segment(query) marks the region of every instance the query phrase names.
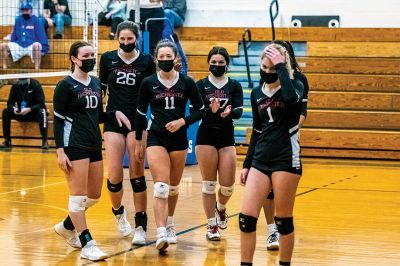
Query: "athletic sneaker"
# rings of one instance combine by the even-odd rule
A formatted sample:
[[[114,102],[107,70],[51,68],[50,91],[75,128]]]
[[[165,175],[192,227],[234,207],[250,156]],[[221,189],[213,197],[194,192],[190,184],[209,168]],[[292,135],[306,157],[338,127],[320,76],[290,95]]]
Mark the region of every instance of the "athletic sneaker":
[[[167,235],[168,243],[171,244],[176,244],[177,242],[176,230],[174,224],[169,224],[171,225],[167,225],[166,229],[167,231]]]
[[[135,245],[145,245],[146,243],[146,233],[143,228],[142,226],[138,226],[135,230],[134,236],[132,240],[132,244]]]
[[[169,244],[168,243],[167,232],[165,227],[159,227],[161,228],[157,228],[157,234],[156,249],[158,249],[160,251],[165,251],[168,247]]]
[[[86,259],[93,261],[97,261],[106,259],[109,255],[103,252],[97,245],[95,240],[91,240],[82,248],[80,256],[81,258]]]
[[[207,227],[207,231],[206,236],[208,240],[213,241],[220,241],[221,238],[220,235],[217,225],[208,225]]]
[[[75,230],[69,230],[64,227],[64,224],[62,220],[61,222],[55,225],[54,228],[55,232],[59,235],[65,239],[68,244],[69,245],[74,248],[81,248],[82,246],[77,233]]]
[[[131,234],[132,229],[130,224],[128,220],[127,221],[126,212],[124,209],[124,212],[120,215],[115,215],[119,231],[122,236],[125,237]]]
[[[217,224],[220,229],[223,230],[227,228],[228,216],[226,213],[226,209],[220,211],[216,206],[215,210],[215,214],[217,219]]]
[[[267,250],[278,250],[279,248],[279,233],[276,231],[270,234],[269,235],[267,239]]]

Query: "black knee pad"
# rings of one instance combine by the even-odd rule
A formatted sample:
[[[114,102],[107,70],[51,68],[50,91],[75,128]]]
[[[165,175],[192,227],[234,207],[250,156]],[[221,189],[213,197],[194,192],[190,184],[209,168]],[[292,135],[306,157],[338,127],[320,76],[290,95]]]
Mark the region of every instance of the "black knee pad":
[[[142,192],[146,190],[147,188],[145,177],[146,176],[144,176],[137,178],[133,179],[131,178],[130,180],[132,188],[134,192]]]
[[[273,190],[271,190],[267,197],[267,199],[273,200],[274,199],[274,195]]]
[[[282,235],[286,235],[291,234],[294,230],[293,217],[286,217],[282,218],[278,217],[275,216],[275,221],[277,228],[278,232]]]
[[[241,231],[244,232],[248,233],[255,232],[256,230],[257,222],[258,218],[240,213],[239,216],[239,226]]]
[[[110,192],[115,192],[113,193],[119,192],[122,188],[122,181],[116,184],[112,184],[109,180],[108,178],[107,180],[107,187]]]

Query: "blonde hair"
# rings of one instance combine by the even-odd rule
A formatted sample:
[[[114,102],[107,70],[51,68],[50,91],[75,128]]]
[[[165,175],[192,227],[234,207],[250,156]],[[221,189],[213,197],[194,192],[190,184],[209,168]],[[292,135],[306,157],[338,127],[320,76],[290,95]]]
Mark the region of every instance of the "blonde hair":
[[[272,47],[278,50],[285,58],[286,69],[288,70],[289,75],[290,79],[294,79],[293,73],[294,71],[292,67],[292,65],[290,55],[286,48],[283,46],[279,44],[273,43],[271,43],[264,49],[261,55],[261,60],[263,60],[266,56],[266,51],[271,47]]]

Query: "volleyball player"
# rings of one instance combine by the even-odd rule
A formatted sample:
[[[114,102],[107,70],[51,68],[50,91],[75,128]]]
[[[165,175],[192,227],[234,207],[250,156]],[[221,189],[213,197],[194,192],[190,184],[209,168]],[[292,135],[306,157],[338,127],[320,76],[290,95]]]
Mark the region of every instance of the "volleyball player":
[[[263,84],[252,91],[251,98],[253,117],[253,129],[249,149],[244,162],[241,174],[241,182],[246,185],[239,220],[239,225],[241,232],[241,265],[252,265],[256,241],[256,227],[259,213],[269,191],[273,188],[275,199],[275,209],[276,213],[275,220],[279,234],[281,235],[279,257],[279,265],[290,265],[294,244],[293,210],[296,191],[302,172],[302,167],[300,157],[300,148],[298,140],[299,132],[299,120],[301,109],[301,102],[303,91],[303,84],[293,77],[290,56],[286,49],[282,46],[277,44],[271,44],[264,51],[261,57],[261,67],[260,72]]]
[[[129,162],[129,171],[130,181],[133,192],[133,200],[135,208],[135,232],[131,243],[137,245],[146,245],[147,216],[146,211],[147,203],[146,182],[144,174],[144,162],[143,158],[137,162],[134,155],[135,149],[135,126],[134,119],[136,111],[136,104],[140,85],[143,79],[156,71],[154,62],[151,56],[140,53],[136,46],[139,35],[139,30],[137,25],[130,21],[124,21],[117,26],[117,38],[119,42],[119,49],[103,54],[100,61],[100,72],[99,77],[102,83],[103,91],[108,91],[107,111],[119,110],[125,114],[130,121],[131,128],[124,127],[120,127],[115,119],[105,123],[104,128],[104,134],[106,153],[108,164],[108,173],[107,186],[111,200],[112,206],[112,211],[116,218],[119,231],[122,236],[128,236],[131,232],[131,226],[127,218],[126,211],[124,207],[121,203],[123,195],[123,162],[125,151],[128,150]]]
[[[306,118],[307,114],[308,91],[309,89],[308,82],[306,76],[302,72],[300,67],[297,62],[291,43],[283,40],[275,40],[272,42],[283,46],[288,51],[291,61],[293,72],[294,77],[302,82],[304,87],[303,96],[301,102],[301,112],[299,122],[299,126],[301,127]],[[273,190],[268,195],[263,207],[264,212],[268,228],[267,245],[267,250],[275,250],[279,249],[279,233],[277,230],[276,225],[274,221],[275,207]]]
[[[69,54],[72,65],[72,74],[61,80],[55,88],[54,99],[54,130],[58,162],[59,166],[65,173],[69,190],[69,215],[66,219],[55,226],[55,231],[67,240],[68,244],[76,248],[82,248],[80,257],[94,261],[103,259],[109,256],[98,248],[89,231],[86,224],[85,210],[97,203],[100,198],[103,178],[102,147],[102,141],[99,123],[115,117],[119,125],[124,125],[130,128],[129,120],[119,111],[103,113],[101,83],[97,78],[87,75],[95,66],[94,50],[90,43],[79,41],[71,45]]]
[[[173,217],[178,198],[179,186],[185,164],[188,145],[187,134],[187,126],[201,119],[204,114],[204,105],[195,83],[192,79],[177,72],[174,67],[177,57],[177,49],[175,44],[168,40],[162,40],[157,44],[155,52],[156,61],[160,71],[144,79],[141,85],[139,94],[136,118],[136,149],[135,153],[138,158],[143,158],[143,141],[142,134],[146,127],[146,113],[149,104],[151,109],[151,123],[149,127],[147,141],[147,158],[152,176],[154,180],[154,206],[155,220],[157,227],[157,235],[156,248],[163,252],[169,245],[177,242]],[[185,107],[189,99],[194,111],[189,115],[185,117]]]
[[[216,241],[220,241],[220,234],[218,228],[222,229],[227,229],[227,222],[226,205],[234,190],[236,163],[236,153],[234,135],[234,128],[233,119],[239,119],[243,111],[243,92],[240,83],[225,76],[229,63],[229,55],[226,49],[222,47],[213,47],[208,54],[207,61],[209,64],[210,75],[196,83],[205,104],[210,107],[202,121],[197,133],[196,148],[196,156],[198,160],[203,180],[202,183],[203,205],[208,221],[207,232],[206,236],[208,240]],[[218,197],[216,196],[217,174],[219,186]]]

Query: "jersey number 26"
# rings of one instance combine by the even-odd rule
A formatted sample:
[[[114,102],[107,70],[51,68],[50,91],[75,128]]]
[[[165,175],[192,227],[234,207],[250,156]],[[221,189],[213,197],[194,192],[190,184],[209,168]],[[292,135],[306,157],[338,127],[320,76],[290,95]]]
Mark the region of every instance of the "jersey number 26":
[[[118,72],[117,75],[116,83],[124,85],[135,85],[135,79],[136,75],[133,73]]]

